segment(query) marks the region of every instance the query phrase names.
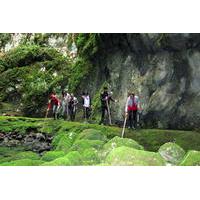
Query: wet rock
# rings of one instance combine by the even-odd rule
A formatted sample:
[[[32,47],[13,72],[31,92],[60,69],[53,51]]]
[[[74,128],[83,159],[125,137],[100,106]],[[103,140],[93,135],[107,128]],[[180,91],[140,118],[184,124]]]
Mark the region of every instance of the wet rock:
[[[41,133],[36,133],[36,139],[38,139],[40,141],[44,141],[45,139],[45,135],[44,135]]]

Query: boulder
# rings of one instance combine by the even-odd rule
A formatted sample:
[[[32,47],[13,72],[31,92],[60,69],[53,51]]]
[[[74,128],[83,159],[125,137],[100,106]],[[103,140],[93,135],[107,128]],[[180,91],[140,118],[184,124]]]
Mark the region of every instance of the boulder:
[[[185,154],[185,151],[178,145],[174,143],[170,142],[166,143],[159,148],[159,151],[158,151],[165,161],[174,165],[178,165],[183,158]]]
[[[82,156],[83,161],[83,165],[95,165],[100,163],[100,159],[98,155],[98,151],[97,150],[93,148],[88,148],[90,149],[85,149],[83,153],[81,154]]]
[[[198,151],[190,150],[185,156],[181,163],[179,164],[182,166],[200,166],[200,151]]]
[[[41,165],[45,166],[78,166],[82,165],[82,159],[80,153],[76,151],[71,151],[73,152],[70,152],[65,156],[58,158],[50,162],[47,162]]]
[[[89,140],[84,139],[80,140],[76,140],[71,148],[71,150],[82,152],[86,149],[93,148],[97,149],[98,150],[102,148],[104,143],[103,141],[97,140]]]
[[[109,165],[124,166],[161,166],[165,165],[165,161],[163,159],[158,153],[150,152],[142,150],[137,150],[133,148],[123,146],[114,149],[110,152],[106,158],[105,163],[108,163]]]
[[[74,135],[76,135],[76,133],[71,132],[69,133],[61,133],[54,137],[53,141],[52,142],[52,146],[53,146],[55,150],[60,151],[68,152],[74,141]]]
[[[0,165],[1,166],[38,166],[44,163],[43,161],[39,160],[24,159],[19,159],[21,160],[17,160],[9,162],[5,162],[1,164]]]
[[[107,139],[107,138],[101,131],[94,129],[87,129],[83,130],[78,136],[77,139],[93,140],[97,140],[106,141]]]
[[[65,156],[65,152],[61,151],[49,151],[45,153],[44,153],[41,159],[47,162],[57,159],[57,158]]]
[[[121,147],[119,146],[124,146],[129,147],[140,150],[144,150],[143,146],[142,146],[135,141],[131,139],[125,138],[121,138],[117,136],[115,137],[110,140],[105,144],[104,144],[103,148],[103,152],[102,152],[105,156],[111,151],[116,148]]]

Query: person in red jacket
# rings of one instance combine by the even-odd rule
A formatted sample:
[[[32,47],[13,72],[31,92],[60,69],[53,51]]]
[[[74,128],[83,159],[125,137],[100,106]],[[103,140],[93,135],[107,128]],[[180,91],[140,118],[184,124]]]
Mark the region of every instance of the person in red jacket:
[[[134,96],[136,95],[133,93],[129,93],[129,95],[127,99],[125,110],[126,117],[128,117],[129,125],[131,129],[135,129],[137,125],[137,115],[139,100],[138,96]]]
[[[50,97],[47,110],[49,111],[52,107],[53,113],[54,120],[55,119],[59,118],[58,117],[58,113],[60,106],[61,102],[56,95],[55,91],[54,93],[53,91],[51,95],[50,96]]]

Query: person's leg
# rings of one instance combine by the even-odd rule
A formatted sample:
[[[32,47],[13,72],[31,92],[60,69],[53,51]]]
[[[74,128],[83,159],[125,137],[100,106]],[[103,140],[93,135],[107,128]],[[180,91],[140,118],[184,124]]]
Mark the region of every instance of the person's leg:
[[[102,124],[104,122],[105,112],[106,109],[105,106],[102,106],[101,108],[102,116],[101,114],[101,119],[99,123],[100,124]]]
[[[128,116],[129,122],[129,126],[131,129],[133,125],[132,122],[132,111],[128,111]]]
[[[86,118],[88,121],[89,117],[89,108],[87,106],[86,111]]]
[[[133,111],[133,123],[135,129],[137,126],[137,111]]]
[[[58,115],[58,105],[55,105],[54,114],[54,119],[57,119]]]

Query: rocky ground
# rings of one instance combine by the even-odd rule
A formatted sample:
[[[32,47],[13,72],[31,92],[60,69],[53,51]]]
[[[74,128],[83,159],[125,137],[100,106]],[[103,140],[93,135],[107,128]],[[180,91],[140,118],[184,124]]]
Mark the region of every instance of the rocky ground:
[[[125,138],[121,138],[121,129],[117,127],[103,126],[98,125],[73,122],[68,122],[61,120],[55,121],[51,119],[16,117],[12,117],[0,116],[0,166],[80,166],[87,165],[110,166],[114,165],[121,166],[165,166],[170,165],[193,166],[200,165],[200,133],[192,131],[163,130],[159,129],[142,129],[134,131],[126,130]]]

